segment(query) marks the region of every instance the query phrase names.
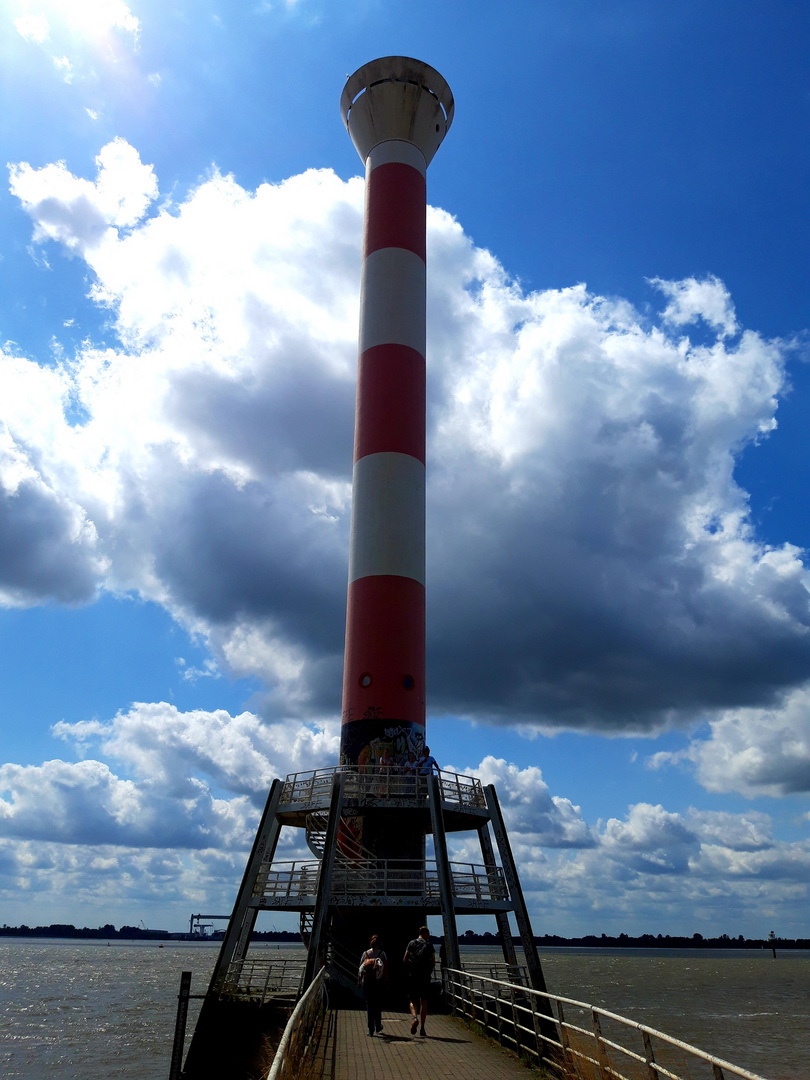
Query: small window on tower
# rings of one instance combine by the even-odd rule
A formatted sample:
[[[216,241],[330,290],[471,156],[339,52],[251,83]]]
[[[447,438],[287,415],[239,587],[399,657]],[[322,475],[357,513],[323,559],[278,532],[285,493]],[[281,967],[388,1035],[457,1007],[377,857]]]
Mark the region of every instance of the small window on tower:
[[[359,679],[359,685],[364,688],[368,688],[372,682],[372,678],[370,673],[362,673]]]
[[[407,690],[413,689],[415,685],[415,681],[413,677],[409,675],[405,675],[403,679],[403,687]]]

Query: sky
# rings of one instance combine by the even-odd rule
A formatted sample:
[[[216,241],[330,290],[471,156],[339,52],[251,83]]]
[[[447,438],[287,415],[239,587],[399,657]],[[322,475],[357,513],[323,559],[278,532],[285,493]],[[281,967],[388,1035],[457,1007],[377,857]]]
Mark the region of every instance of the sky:
[[[516,0],[500,5],[450,0],[197,0],[0,0],[4,174],[0,202],[0,923],[184,927],[191,912],[229,912],[272,777],[336,763],[346,593],[363,190],[362,166],[340,120],[338,101],[347,75],[378,55],[414,55],[439,69],[456,95],[455,122],[428,172],[428,740],[441,765],[497,784],[536,932],[810,936],[810,527],[808,149],[810,9],[789,0]],[[279,857],[302,857],[301,835],[284,833]],[[476,859],[469,837],[454,838],[456,857]]]

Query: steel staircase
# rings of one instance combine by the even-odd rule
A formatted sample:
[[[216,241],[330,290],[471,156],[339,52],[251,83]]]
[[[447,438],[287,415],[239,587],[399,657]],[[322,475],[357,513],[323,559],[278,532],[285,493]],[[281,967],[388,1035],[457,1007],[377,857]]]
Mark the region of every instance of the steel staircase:
[[[340,824],[338,831],[336,858],[338,862],[352,862],[365,859],[375,859],[374,854],[363,846],[355,836],[350,822],[345,815],[341,815]],[[306,820],[306,842],[311,851],[319,860],[323,858],[325,834],[328,822],[328,811],[320,810],[308,814]]]

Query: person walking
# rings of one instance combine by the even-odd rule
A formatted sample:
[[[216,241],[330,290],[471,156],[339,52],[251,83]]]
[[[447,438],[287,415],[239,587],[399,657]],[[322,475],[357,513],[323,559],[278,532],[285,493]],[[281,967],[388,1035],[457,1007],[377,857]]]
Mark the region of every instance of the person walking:
[[[362,954],[358,971],[358,985],[362,990],[366,1004],[368,1031],[368,1036],[373,1037],[375,1033],[381,1033],[383,1029],[381,1014],[383,991],[388,985],[387,958],[385,952],[380,948],[378,935],[371,935],[369,948]]]
[[[425,1024],[428,1005],[429,988],[436,960],[434,947],[430,941],[430,931],[426,925],[419,929],[418,937],[409,942],[403,960],[409,981],[409,1006],[412,1017],[411,1034],[415,1036],[418,1026],[422,1037],[426,1036]]]

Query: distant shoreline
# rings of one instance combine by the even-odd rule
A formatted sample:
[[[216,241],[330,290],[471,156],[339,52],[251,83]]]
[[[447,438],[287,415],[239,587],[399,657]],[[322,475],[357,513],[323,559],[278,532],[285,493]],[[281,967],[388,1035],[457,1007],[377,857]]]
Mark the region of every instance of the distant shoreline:
[[[733,938],[725,934],[718,937],[657,935],[647,934],[635,937],[624,934],[616,936],[601,934],[567,938],[557,935],[535,936],[535,943],[539,946],[619,949],[623,948],[664,949],[770,949],[773,945],[778,949],[810,949],[810,938],[745,939],[741,936]],[[78,928],[70,924],[52,924],[48,926],[30,927],[24,924],[18,927],[0,926],[0,938],[11,937],[112,940],[200,941],[216,942],[222,939],[223,933],[203,937],[185,932],[177,932],[124,925],[117,929],[111,924],[96,928]],[[278,943],[301,943],[300,935],[292,931],[253,932],[252,941]],[[499,947],[497,936],[491,933],[477,934],[469,931],[459,936],[459,944]],[[514,941],[518,946],[521,940],[515,936]]]

